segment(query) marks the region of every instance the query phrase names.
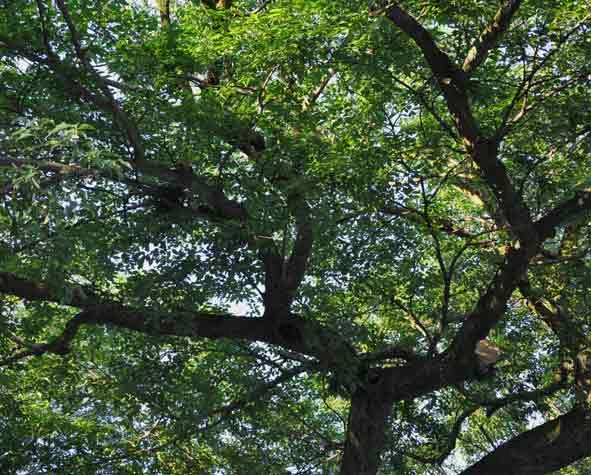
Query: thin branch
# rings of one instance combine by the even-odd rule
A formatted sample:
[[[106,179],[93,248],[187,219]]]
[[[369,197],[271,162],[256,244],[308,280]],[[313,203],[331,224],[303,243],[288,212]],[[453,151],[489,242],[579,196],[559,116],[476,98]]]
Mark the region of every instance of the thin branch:
[[[267,6],[272,3],[273,0],[262,0],[259,6],[249,13],[250,15],[257,14],[261,12],[266,9]]]
[[[281,372],[283,373],[271,381],[262,383],[256,386],[244,397],[233,401],[220,408],[213,411],[211,415],[221,415],[216,421],[206,426],[210,429],[224,421],[228,417],[237,411],[242,409],[248,405],[257,402],[272,390],[306,371],[308,371],[314,366],[308,365],[301,365],[295,368]]]
[[[325,75],[318,86],[313,92],[310,96],[305,98],[302,104],[302,111],[305,112],[312,108],[323,93],[325,89],[333,77],[336,75],[337,71],[330,67],[328,71]]]
[[[391,206],[384,206],[378,210],[378,212],[386,215],[400,217],[405,219],[412,223],[423,225],[426,225],[425,219],[423,213],[419,210],[406,206],[395,205]],[[473,234],[469,231],[460,227],[450,219],[438,217],[436,220],[431,219],[432,224],[436,227],[437,231],[442,232],[448,235],[472,240],[478,237],[478,234]],[[351,217],[349,216],[338,221],[338,223],[348,220]],[[359,216],[365,213],[361,212],[354,213],[353,217]]]
[[[432,105],[428,103],[424,95],[419,91],[414,88],[409,84],[403,80],[395,76],[393,76],[394,81],[402,86],[415,96],[420,101],[423,106],[433,117],[442,129],[447,132],[450,137],[454,140],[458,139],[457,133],[453,129],[440,115]]]
[[[526,113],[528,95],[531,89],[535,85],[534,80],[537,73],[541,71],[552,58],[557,54],[570,38],[574,34],[591,18],[591,15],[587,15],[574,27],[565,33],[556,41],[556,45],[552,50],[547,53],[539,63],[535,64],[535,60],[537,57],[538,51],[537,46],[534,55],[534,63],[528,75],[524,72],[523,77],[510,103],[503,113],[501,122],[494,135],[498,141],[502,140],[512,129],[512,128]],[[511,119],[513,111],[520,100],[523,100],[521,111]]]
[[[0,366],[7,366],[31,356],[40,356],[47,353],[62,355],[69,353],[70,349],[70,345],[81,325],[87,322],[88,317],[83,311],[70,320],[61,334],[53,340],[47,343],[41,344],[26,344],[28,348],[0,361]]]
[[[429,456],[422,455],[416,451],[412,452],[404,452],[404,455],[425,464],[434,464],[441,465],[456,447],[457,440],[460,434],[463,423],[478,410],[481,408],[478,406],[471,406],[463,411],[456,419],[453,425],[444,447],[438,454]],[[425,448],[432,451],[432,444],[425,444]],[[418,450],[422,449],[420,446]]]
[[[42,160],[20,159],[11,158],[5,155],[0,152],[0,167],[10,167],[19,168],[27,166],[31,166],[45,172],[50,172],[59,175],[66,175],[84,177],[93,177],[100,173],[96,170],[87,168],[74,164],[66,164],[55,162]]]
[[[407,316],[410,321],[411,325],[419,331],[427,340],[431,344],[433,338],[428,330],[418,317],[417,317],[412,308],[408,308],[401,302],[397,298],[393,297],[391,300],[392,304],[401,310]]]

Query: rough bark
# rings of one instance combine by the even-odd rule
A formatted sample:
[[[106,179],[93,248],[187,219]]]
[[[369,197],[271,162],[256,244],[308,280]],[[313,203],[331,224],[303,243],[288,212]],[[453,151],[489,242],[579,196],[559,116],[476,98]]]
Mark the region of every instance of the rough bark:
[[[352,396],[344,453],[341,468],[341,475],[375,475],[379,466],[380,456],[384,443],[387,423],[392,407],[392,402],[386,399],[381,390],[381,378],[373,384],[369,380],[364,388],[359,388]]]

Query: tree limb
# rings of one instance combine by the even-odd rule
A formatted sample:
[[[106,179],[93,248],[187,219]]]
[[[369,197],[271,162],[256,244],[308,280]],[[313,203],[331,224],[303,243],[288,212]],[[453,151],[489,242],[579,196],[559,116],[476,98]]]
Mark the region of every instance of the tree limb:
[[[528,240],[535,235],[529,211],[522,198],[515,190],[504,165],[498,158],[498,140],[482,136],[470,107],[468,95],[467,80],[465,72],[455,66],[449,56],[438,47],[430,33],[413,17],[394,2],[386,10],[386,16],[415,42],[420,49],[431,70],[437,79],[456,127],[464,143],[472,158],[479,167],[487,183],[492,190],[515,234],[521,240]]]
[[[479,137],[478,127],[470,109],[467,93],[467,81],[466,74],[454,64],[450,57],[439,48],[431,35],[418,21],[395,2],[386,8],[386,17],[396,25],[412,39],[420,49],[431,70],[435,76],[444,95],[449,109],[454,119],[454,123],[462,138],[469,143],[474,144]]]
[[[128,114],[123,110],[105,82],[102,76],[98,74],[88,58],[86,49],[83,48],[81,42],[81,36],[77,29],[73,19],[66,4],[65,0],[56,0],[59,9],[67,25],[76,56],[83,68],[96,82],[100,90],[103,97],[97,96],[91,93],[87,95],[92,101],[96,105],[102,109],[110,111],[116,124],[123,130],[134,152],[134,157],[137,162],[144,160],[145,154],[145,150],[139,130]],[[56,67],[62,63],[58,57],[54,55],[49,55],[50,63],[57,73]],[[66,80],[72,80],[67,77]]]
[[[50,342],[43,344],[36,344],[26,345],[27,349],[19,352],[7,358],[0,360],[0,366],[7,366],[25,358],[32,356],[39,356],[48,353],[60,355],[64,355],[70,352],[70,345],[76,334],[79,328],[82,324],[87,323],[87,315],[83,312],[70,320],[61,334]]]
[[[470,49],[464,61],[462,68],[465,73],[469,75],[474,72],[477,67],[485,61],[490,51],[496,44],[499,38],[507,29],[514,15],[522,3],[522,0],[504,0],[490,23],[481,33],[478,39]]]
[[[537,221],[535,223],[536,229],[541,238],[549,238],[554,236],[555,228],[565,223],[574,218],[591,210],[591,189],[585,189],[575,193],[574,197],[558,205]]]
[[[86,288],[74,287],[68,292],[69,300],[65,302],[62,297],[46,283],[24,278],[5,272],[0,272],[0,293],[9,294],[31,301],[48,301],[80,308],[84,310],[76,317],[77,327],[83,324],[104,325],[131,330],[150,335],[216,339],[223,338],[263,342],[315,358],[328,365],[349,373],[355,373],[358,363],[358,359],[353,348],[339,334],[313,320],[305,319],[293,314],[279,318],[272,318],[274,325],[264,318],[252,318],[220,313],[193,311],[171,312],[131,307],[105,297],[99,296]]]
[[[460,475],[496,475],[500,473],[511,475],[541,475],[555,471],[585,457],[591,456],[591,412],[577,405],[573,410],[559,417],[523,433],[503,444],[475,464],[463,471]]]

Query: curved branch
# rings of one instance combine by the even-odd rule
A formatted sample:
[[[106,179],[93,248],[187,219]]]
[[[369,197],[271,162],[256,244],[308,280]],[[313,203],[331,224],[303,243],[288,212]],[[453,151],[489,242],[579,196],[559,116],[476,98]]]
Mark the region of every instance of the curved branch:
[[[583,407],[577,406],[568,413],[521,434],[505,443],[476,463],[464,471],[459,475],[496,475],[500,473],[511,475],[540,475],[556,471],[580,459],[591,456],[591,413]]]
[[[7,366],[25,358],[32,356],[39,356],[48,353],[64,355],[70,352],[70,345],[76,334],[79,328],[82,324],[87,323],[88,316],[83,312],[70,320],[61,334],[50,342],[42,344],[35,344],[25,345],[27,349],[17,353],[0,361],[0,366]]]
[[[482,135],[470,107],[466,73],[455,65],[447,54],[438,47],[432,36],[419,22],[396,3],[386,8],[386,16],[417,44],[436,78],[445,98],[447,106],[454,120],[455,126],[472,158],[481,170],[488,185],[492,190],[515,235],[522,241],[535,240],[536,233],[532,223],[529,211],[522,198],[516,191],[504,165],[498,158],[498,149],[499,143],[497,139],[490,139]]]
[[[96,95],[91,92],[86,94],[96,106],[111,113],[113,117],[115,124],[122,129],[127,139],[133,150],[135,160],[139,162],[145,159],[145,150],[141,135],[136,125],[126,111],[121,107],[102,76],[95,69],[86,55],[87,51],[82,45],[81,40],[81,36],[70,13],[65,0],[56,0],[57,5],[67,25],[75,53],[84,71],[90,75],[96,82],[100,90],[100,95]],[[54,55],[49,55],[49,64],[56,73],[60,74],[64,64]],[[66,76],[66,81],[72,81],[72,79]]]
[[[417,453],[405,453],[405,455],[422,463],[441,465],[456,447],[457,439],[461,433],[461,429],[464,422],[467,419],[481,407],[477,406],[473,406],[464,410],[455,421],[446,444],[439,454],[432,456],[423,456]],[[428,449],[432,449],[431,444],[427,444]]]

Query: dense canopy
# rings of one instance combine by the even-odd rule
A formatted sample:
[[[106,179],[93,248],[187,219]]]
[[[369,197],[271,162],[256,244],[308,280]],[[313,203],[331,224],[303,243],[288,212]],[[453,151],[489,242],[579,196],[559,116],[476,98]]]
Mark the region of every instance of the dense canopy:
[[[311,474],[372,475],[589,473],[591,450],[591,253],[591,6],[587,0],[403,0],[399,2],[342,0],[10,0],[0,1],[0,472],[10,474]]]

